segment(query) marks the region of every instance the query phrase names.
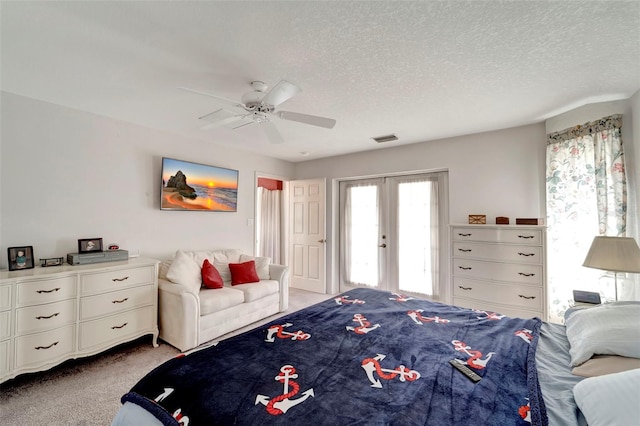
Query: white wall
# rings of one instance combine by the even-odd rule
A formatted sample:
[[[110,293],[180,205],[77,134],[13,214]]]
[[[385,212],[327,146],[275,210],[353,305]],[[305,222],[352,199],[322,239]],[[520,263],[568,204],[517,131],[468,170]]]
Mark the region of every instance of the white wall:
[[[487,214],[487,223],[495,223],[495,216],[510,216],[510,223],[514,225],[516,217],[545,217],[545,144],[546,138],[544,124],[532,125],[466,136],[433,141],[329,158],[296,163],[295,174],[296,179],[326,177],[328,182],[327,193],[327,277],[333,277],[335,285],[337,273],[334,266],[337,262],[337,238],[331,224],[332,211],[336,196],[332,183],[341,178],[427,170],[449,170],[449,223],[468,223],[468,214]]]
[[[36,259],[50,257],[66,257],[67,252],[77,252],[77,239],[103,237],[104,243],[117,242],[123,248],[139,252],[144,256],[162,258],[171,257],[177,248],[194,249],[236,248],[253,253],[253,226],[247,226],[247,219],[254,219],[255,175],[257,171],[285,177],[294,175],[292,163],[197,141],[123,122],[7,93],[1,92],[2,127],[0,137],[0,267],[7,268],[7,247],[33,245]],[[159,207],[161,162],[163,156],[235,169],[239,170],[239,196],[237,213],[161,211]]]

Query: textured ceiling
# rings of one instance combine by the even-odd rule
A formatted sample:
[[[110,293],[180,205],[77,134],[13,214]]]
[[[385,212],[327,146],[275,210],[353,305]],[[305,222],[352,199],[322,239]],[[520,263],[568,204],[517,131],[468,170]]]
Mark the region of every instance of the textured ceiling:
[[[331,2],[304,1],[94,2],[0,2],[1,90],[219,144],[223,144],[291,161],[298,161],[530,124],[587,103],[628,98],[640,88],[640,1],[412,1],[392,2],[345,1]],[[337,119],[336,127],[331,130],[278,119],[274,120],[286,143],[270,145],[261,126],[256,124],[234,130],[224,127],[203,131],[200,117],[221,107],[217,100],[176,89],[183,86],[239,101],[252,80],[261,80],[271,85],[284,78],[299,85],[303,91],[278,108]],[[370,138],[395,132],[400,141],[379,145]]]

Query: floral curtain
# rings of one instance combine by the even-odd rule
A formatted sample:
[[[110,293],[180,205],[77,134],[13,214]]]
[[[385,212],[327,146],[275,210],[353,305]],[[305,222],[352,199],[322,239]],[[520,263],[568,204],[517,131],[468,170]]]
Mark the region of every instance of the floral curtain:
[[[622,115],[613,115],[599,120],[559,132],[547,135],[546,178],[548,232],[548,265],[549,319],[554,322],[562,322],[562,315],[573,299],[572,290],[576,289],[602,292],[606,298],[613,289],[603,288],[602,271],[581,267],[595,235],[624,236],[626,227],[626,182],[621,134]]]

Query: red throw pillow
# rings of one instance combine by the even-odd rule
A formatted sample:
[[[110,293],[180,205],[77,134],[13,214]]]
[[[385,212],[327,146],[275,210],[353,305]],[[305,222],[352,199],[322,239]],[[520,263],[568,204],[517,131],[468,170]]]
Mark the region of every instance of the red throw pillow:
[[[201,271],[202,279],[203,284],[208,288],[217,289],[223,288],[223,280],[220,274],[216,268],[210,263],[208,259],[205,259],[203,263]]]
[[[229,267],[232,279],[232,285],[258,282],[261,280],[257,274],[255,266],[255,260],[245,262],[241,263],[229,263]]]

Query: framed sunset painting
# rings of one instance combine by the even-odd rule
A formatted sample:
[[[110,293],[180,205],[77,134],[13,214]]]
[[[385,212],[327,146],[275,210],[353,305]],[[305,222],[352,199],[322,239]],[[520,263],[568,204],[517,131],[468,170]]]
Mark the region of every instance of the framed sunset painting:
[[[166,210],[197,211],[214,211],[237,212],[238,171],[231,169],[163,157],[162,164],[161,209]]]

